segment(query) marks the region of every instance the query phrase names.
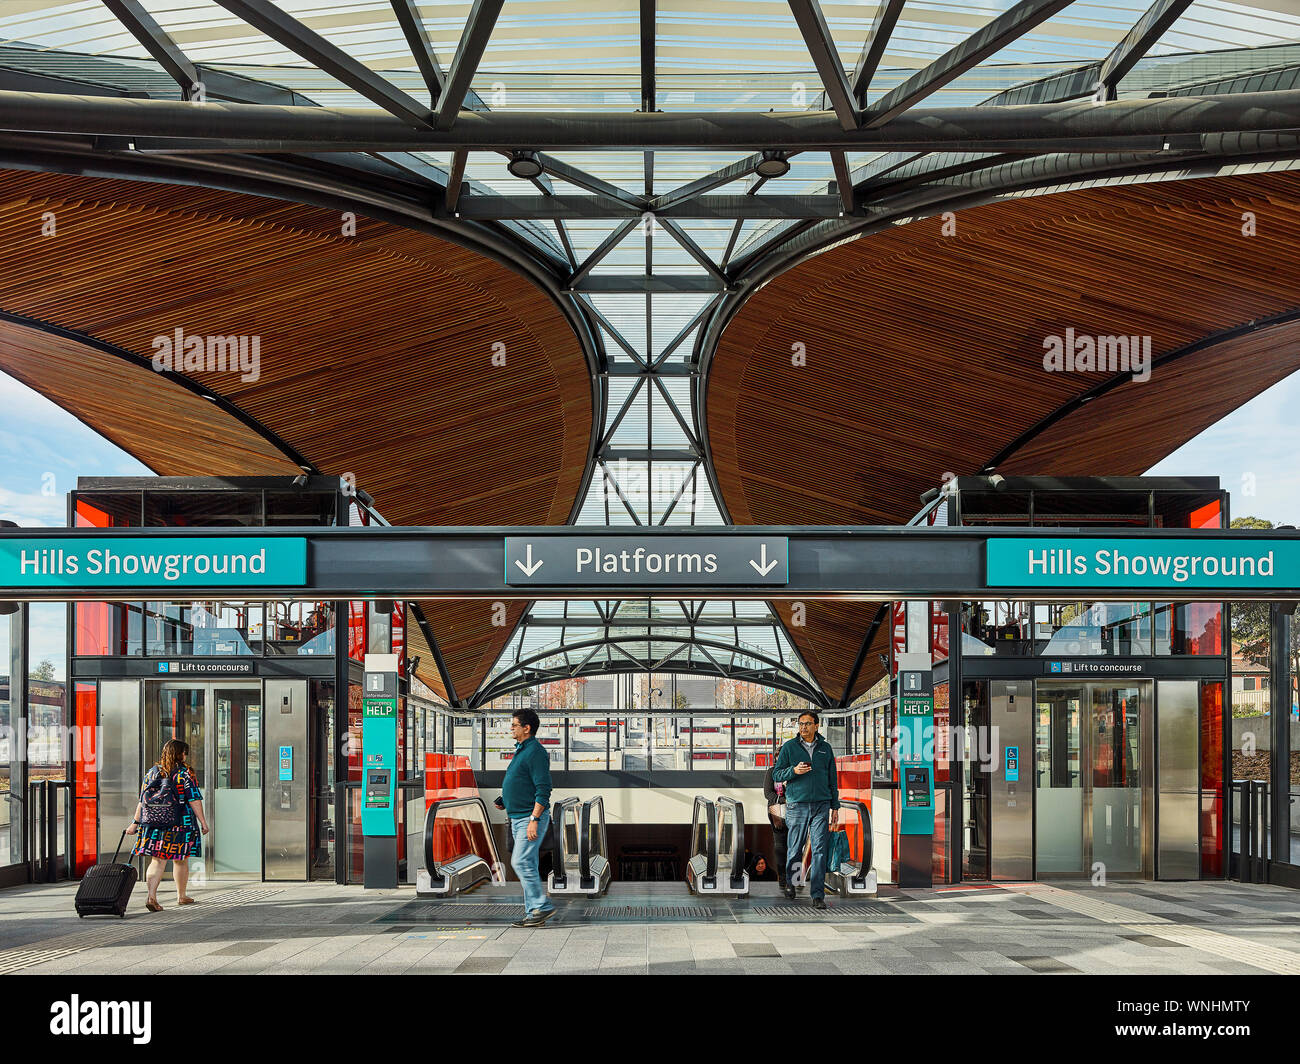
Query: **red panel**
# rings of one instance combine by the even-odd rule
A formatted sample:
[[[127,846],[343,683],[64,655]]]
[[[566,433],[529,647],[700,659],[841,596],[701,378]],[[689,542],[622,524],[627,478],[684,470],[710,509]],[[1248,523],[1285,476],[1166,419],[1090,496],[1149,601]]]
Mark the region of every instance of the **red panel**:
[[[353,660],[363,662],[366,651],[366,604],[362,602],[348,602],[348,655]]]
[[[76,682],[74,697],[74,725],[76,729],[72,746],[74,778],[74,834],[75,876],[82,876],[98,859],[97,791],[98,741],[97,688],[95,682]]]
[[[931,614],[931,635],[932,661],[934,665],[949,658],[949,620],[947,612],[943,610],[941,602],[932,602],[930,606]]]
[[[1221,509],[1219,501],[1215,501],[1199,508],[1192,512],[1189,518],[1189,528],[1207,528],[1216,529],[1221,528]]]
[[[1202,682],[1201,687],[1200,721],[1201,781],[1201,871],[1204,876],[1217,877],[1222,875],[1224,834],[1223,721],[1223,686],[1221,682]]]

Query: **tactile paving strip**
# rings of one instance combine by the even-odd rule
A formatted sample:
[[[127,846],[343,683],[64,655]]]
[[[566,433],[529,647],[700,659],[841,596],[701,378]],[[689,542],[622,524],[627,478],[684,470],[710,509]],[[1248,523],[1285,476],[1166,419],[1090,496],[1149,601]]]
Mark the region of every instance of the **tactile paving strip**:
[[[141,933],[142,925],[136,921],[147,918],[138,913],[135,918],[93,917],[78,921],[77,930],[60,936],[0,951],[0,974],[7,974],[96,947],[110,945],[127,940]],[[165,907],[163,915],[169,924],[197,919],[214,910],[265,899],[283,892],[280,888],[241,888],[218,892],[208,896],[198,895],[199,903],[192,907]],[[132,912],[143,904],[134,895]]]

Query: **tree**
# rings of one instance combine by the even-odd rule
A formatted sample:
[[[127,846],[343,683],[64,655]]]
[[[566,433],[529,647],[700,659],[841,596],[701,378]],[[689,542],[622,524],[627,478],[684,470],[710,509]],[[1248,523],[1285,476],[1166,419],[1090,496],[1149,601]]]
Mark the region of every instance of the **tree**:
[[[1230,629],[1232,646],[1245,660],[1253,664],[1267,667],[1270,663],[1270,646],[1271,624],[1270,607],[1267,602],[1252,601],[1230,603]],[[1292,677],[1300,675],[1300,623],[1293,617],[1290,629],[1290,669]],[[1272,522],[1265,519],[1250,516],[1233,519],[1229,527],[1236,529],[1270,529],[1274,527]]]
[[[40,661],[36,666],[31,669],[29,676],[30,679],[44,681],[53,681],[55,678],[55,664],[48,658]]]

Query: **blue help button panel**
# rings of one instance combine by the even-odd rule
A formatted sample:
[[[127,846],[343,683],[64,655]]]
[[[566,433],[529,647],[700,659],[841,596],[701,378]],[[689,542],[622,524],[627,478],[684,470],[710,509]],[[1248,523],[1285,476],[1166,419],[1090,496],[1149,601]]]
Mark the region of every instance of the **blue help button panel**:
[[[279,780],[283,782],[293,781],[293,749],[291,745],[284,745],[279,747]]]
[[[1241,539],[1219,537],[1126,539],[1062,537],[993,538],[986,543],[987,583],[989,587],[1188,588],[1300,588],[1300,541]]]
[[[1018,782],[1019,774],[1019,750],[1018,746],[1007,746],[1005,749],[1005,782]]]

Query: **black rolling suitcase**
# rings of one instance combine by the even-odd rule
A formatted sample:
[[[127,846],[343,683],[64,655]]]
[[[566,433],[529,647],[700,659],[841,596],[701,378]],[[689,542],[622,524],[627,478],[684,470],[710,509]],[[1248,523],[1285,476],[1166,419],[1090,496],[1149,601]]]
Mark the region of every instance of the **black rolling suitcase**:
[[[86,872],[79,885],[75,898],[75,907],[79,917],[90,915],[115,915],[123,918],[138,875],[135,865],[117,863],[117,858],[125,838],[124,830],[111,863],[94,865]]]

